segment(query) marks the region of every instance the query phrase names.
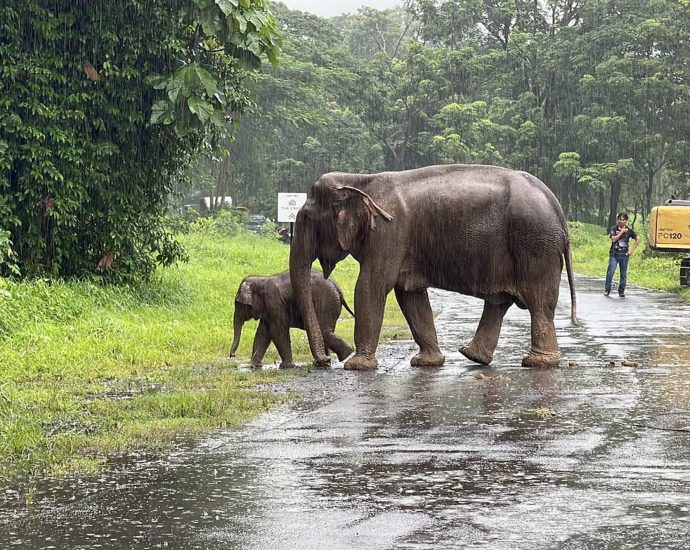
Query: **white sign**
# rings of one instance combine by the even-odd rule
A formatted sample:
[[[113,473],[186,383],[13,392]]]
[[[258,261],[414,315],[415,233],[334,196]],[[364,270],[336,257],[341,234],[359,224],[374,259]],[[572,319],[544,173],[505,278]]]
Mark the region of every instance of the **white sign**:
[[[298,212],[307,199],[307,193],[278,193],[278,209],[277,222],[295,222]]]

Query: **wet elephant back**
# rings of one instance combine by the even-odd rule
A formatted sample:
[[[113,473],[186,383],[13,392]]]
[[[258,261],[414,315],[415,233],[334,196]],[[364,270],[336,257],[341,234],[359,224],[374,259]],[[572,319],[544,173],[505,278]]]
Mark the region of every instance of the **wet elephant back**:
[[[508,230],[503,221],[510,201],[510,188],[506,181],[507,170],[475,170],[464,169],[456,171],[447,171],[425,178],[413,185],[408,182],[398,189],[399,210],[407,213],[393,222],[408,225],[394,229],[408,235],[407,251],[401,275],[410,286],[430,286],[472,294],[491,292],[494,286],[505,287],[505,281],[512,273],[512,260],[508,246]],[[393,211],[398,205],[392,205]]]
[[[515,278],[519,276],[517,266],[524,256],[559,250],[564,233],[556,209],[560,208],[548,189],[536,178],[528,179],[524,173],[501,168],[484,166],[444,166],[386,175],[379,180],[374,179],[368,190],[394,217],[393,223],[385,229],[392,233],[400,232],[407,237],[397,237],[409,253],[403,258],[398,285],[408,290],[430,286],[481,296],[498,292],[516,286]]]

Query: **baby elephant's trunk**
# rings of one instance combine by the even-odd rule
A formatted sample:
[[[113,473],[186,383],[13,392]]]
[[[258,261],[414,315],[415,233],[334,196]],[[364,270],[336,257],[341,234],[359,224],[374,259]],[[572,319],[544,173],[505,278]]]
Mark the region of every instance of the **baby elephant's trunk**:
[[[235,354],[239,345],[241,336],[242,328],[245,320],[237,304],[236,305],[234,316],[234,336],[229,356],[232,358]]]

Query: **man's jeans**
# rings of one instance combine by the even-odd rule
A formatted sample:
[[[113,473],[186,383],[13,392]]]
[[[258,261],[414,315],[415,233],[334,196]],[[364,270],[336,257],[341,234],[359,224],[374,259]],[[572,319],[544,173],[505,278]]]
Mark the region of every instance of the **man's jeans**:
[[[611,291],[613,277],[617,266],[620,266],[620,279],[618,289],[619,294],[623,294],[625,290],[627,281],[627,272],[629,257],[628,255],[621,256],[611,255],[609,257],[609,261],[605,284],[605,290],[609,292]]]

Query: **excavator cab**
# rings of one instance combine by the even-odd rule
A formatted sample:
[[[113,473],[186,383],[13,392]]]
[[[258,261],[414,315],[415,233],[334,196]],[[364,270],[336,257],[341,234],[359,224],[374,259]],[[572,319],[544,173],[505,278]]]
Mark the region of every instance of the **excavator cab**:
[[[648,245],[651,249],[661,252],[685,252],[690,253],[690,201],[682,200],[668,200],[663,205],[652,208],[649,219],[648,237]],[[680,270],[680,284],[687,287],[690,273],[690,257],[682,260]]]

